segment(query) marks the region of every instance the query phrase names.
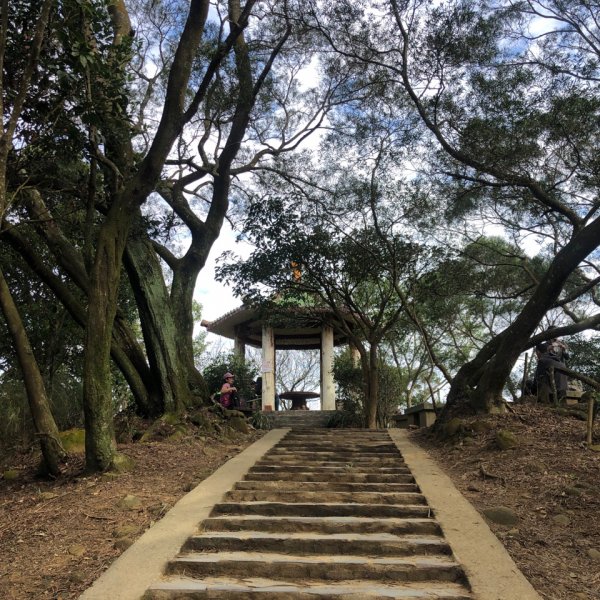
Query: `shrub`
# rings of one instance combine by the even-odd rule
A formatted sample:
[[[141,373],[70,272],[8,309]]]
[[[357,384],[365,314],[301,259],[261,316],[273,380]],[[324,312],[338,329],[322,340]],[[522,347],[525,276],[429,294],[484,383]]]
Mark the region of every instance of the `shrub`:
[[[333,420],[330,426],[335,427],[365,427],[365,389],[362,369],[354,365],[352,357],[349,353],[344,353],[336,357],[334,364],[334,378],[337,385],[337,400],[342,413]],[[402,372],[396,367],[380,359],[378,376],[380,393],[378,398],[377,419],[378,426],[384,428],[390,426],[391,418],[397,412],[401,397],[400,392],[405,384]]]

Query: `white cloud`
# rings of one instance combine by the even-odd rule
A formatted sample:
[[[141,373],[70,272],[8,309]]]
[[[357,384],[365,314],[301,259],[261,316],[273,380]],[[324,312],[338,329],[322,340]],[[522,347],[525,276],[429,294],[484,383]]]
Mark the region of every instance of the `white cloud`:
[[[217,260],[224,251],[232,251],[243,257],[248,255],[249,250],[247,245],[236,241],[236,235],[226,221],[223,226],[221,233],[212,248],[206,264],[200,273],[195,290],[194,298],[203,305],[202,318],[211,321],[216,319],[241,305],[241,299],[234,297],[234,288],[226,282],[216,282],[216,274]]]

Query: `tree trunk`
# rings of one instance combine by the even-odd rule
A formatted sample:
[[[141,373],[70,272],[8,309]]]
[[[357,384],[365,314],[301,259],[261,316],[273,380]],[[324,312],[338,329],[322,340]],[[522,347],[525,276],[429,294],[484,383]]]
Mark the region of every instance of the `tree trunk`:
[[[371,344],[368,353],[368,371],[365,380],[367,383],[366,404],[365,408],[366,424],[369,429],[377,429],[377,410],[379,397],[378,360],[378,350],[376,344]]]
[[[598,246],[600,238],[600,217],[574,235],[555,257],[530,299],[512,324],[482,348],[473,360],[463,365],[453,380],[444,413],[445,416],[466,403],[476,411],[491,412],[502,404],[502,391],[516,361],[527,345],[528,341],[543,317],[559,297],[567,279],[580,263]]]
[[[113,333],[113,341],[111,345],[111,356],[127,381],[135,400],[138,412],[144,416],[157,416],[161,414],[163,405],[155,378],[149,368],[144,355],[128,323],[117,316]],[[2,233],[8,242],[23,258],[34,272],[53,292],[69,313],[75,322],[85,329],[87,317],[85,307],[71,290],[44,262],[41,256],[33,250],[25,236],[21,235],[16,228],[2,225]]]
[[[117,454],[113,420],[114,412],[110,368],[110,353],[113,325],[116,312],[119,282],[123,252],[132,219],[132,209],[118,197],[113,204],[99,233],[95,260],[91,275],[86,333],[84,365],[84,411],[86,434],[86,467],[93,471],[106,471],[113,467]]]
[[[187,256],[182,262],[179,269],[174,271],[170,298],[176,325],[178,329],[178,338],[180,342],[179,352],[187,375],[188,386],[194,395],[204,400],[208,399],[209,392],[203,377],[195,366],[193,344],[194,323],[193,314],[193,295],[199,272],[204,266],[212,244],[211,243],[202,260],[187,260]]]
[[[43,380],[27,336],[24,326],[5,279],[0,269],[0,307],[4,315],[14,343],[24,380],[27,396],[36,434],[39,438],[45,467],[48,473],[53,476],[60,476],[60,464],[66,457],[66,453],[61,443],[57,426],[50,409]]]
[[[210,82],[227,53],[219,54],[207,67],[207,74],[190,105],[186,106],[189,97],[188,86],[208,14],[209,0],[190,0],[188,13],[169,72],[166,95],[160,120],[148,152],[141,162],[135,162],[130,136],[125,134],[130,124],[113,113],[107,114],[103,134],[106,140],[107,158],[119,168],[107,170],[108,179],[111,183],[112,199],[106,219],[99,232],[93,269],[91,273],[84,368],[84,404],[86,420],[86,460],[88,468],[101,471],[111,468],[116,457],[113,426],[109,363],[110,343],[116,309],[119,278],[127,237],[138,207],[142,205],[155,187],[172,146],[205,97]],[[128,31],[125,5],[120,1],[117,6],[121,14],[114,14],[115,34]],[[234,147],[226,146],[219,161],[227,172],[239,148],[238,142]],[[245,129],[238,131],[235,117],[231,130],[239,134],[240,143]],[[95,90],[102,97],[103,83],[99,79]],[[247,0],[245,10],[252,6],[254,0]],[[119,46],[121,39],[115,36],[115,47]],[[227,197],[223,199],[225,215],[227,208]],[[208,212],[218,209],[213,202]],[[115,68],[125,70],[122,65],[115,63]]]
[[[144,235],[131,235],[127,243],[124,262],[136,300],[146,349],[152,371],[157,378],[162,394],[165,412],[181,413],[193,403],[188,385],[187,370],[184,365],[181,349],[185,344],[185,333],[181,331],[173,315],[172,307],[162,270],[155,252],[149,240]]]

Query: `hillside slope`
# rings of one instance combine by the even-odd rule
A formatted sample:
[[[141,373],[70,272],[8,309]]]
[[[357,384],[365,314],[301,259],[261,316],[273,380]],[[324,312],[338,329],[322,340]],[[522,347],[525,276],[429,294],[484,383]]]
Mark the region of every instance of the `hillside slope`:
[[[503,543],[522,571],[542,596],[550,600],[600,600],[600,454],[585,447],[585,423],[572,417],[559,416],[551,407],[532,404],[515,405],[514,413],[467,420],[457,434],[443,441],[422,430],[415,431],[411,437],[428,451],[443,467],[459,489],[482,514],[492,508],[505,507],[514,513],[515,522],[502,525],[487,519],[491,528]],[[517,444],[513,449],[500,450],[497,439],[497,431],[510,431],[516,436]],[[600,425],[596,423],[596,444],[600,435]],[[500,511],[508,516],[510,522],[511,512]]]

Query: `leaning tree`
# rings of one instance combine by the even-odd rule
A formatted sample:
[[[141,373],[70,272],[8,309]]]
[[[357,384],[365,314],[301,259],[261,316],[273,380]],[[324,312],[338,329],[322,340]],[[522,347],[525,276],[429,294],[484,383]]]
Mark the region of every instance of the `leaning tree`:
[[[253,1],[205,2],[78,2],[67,0],[48,4],[49,18],[36,82],[24,96],[26,116],[17,122],[21,142],[10,159],[15,203],[3,235],[64,304],[73,318],[86,329],[84,376],[87,461],[90,468],[109,469],[116,455],[112,429],[109,359],[111,355],[127,379],[142,413],[183,412],[195,399],[207,395],[193,363],[193,288],[228,212],[232,195],[242,200],[247,174],[279,153],[293,152],[321,123],[330,106],[338,100],[338,85],[299,85],[299,73],[310,64],[310,35],[296,28],[292,18],[301,8],[293,1],[277,4]],[[136,300],[144,338],[144,350],[118,306],[122,257]],[[27,241],[34,234],[48,246],[42,257]],[[192,238],[188,249],[179,253],[175,242],[185,232]],[[17,3],[27,13],[32,3]]]
[[[474,217],[509,229],[523,242],[525,236],[552,245],[552,256],[511,324],[493,337],[458,370],[452,381],[447,408],[464,407],[487,411],[502,406],[502,390],[519,354],[533,342],[533,335],[547,312],[559,306],[575,320],[569,331],[591,324],[568,306],[574,295],[562,291],[576,272],[586,279],[578,292],[589,295],[598,277],[593,254],[599,245],[600,221],[597,215],[598,175],[597,143],[600,132],[598,80],[599,36],[594,6],[578,0],[563,2],[484,3],[445,2],[433,7],[427,2],[390,0],[377,6],[340,0],[322,10],[313,5],[312,25],[327,38],[338,60],[355,66],[357,82],[388,98],[399,98],[405,111],[407,98],[427,135],[419,156],[423,174],[447,195],[433,194],[429,208],[447,217]]]

